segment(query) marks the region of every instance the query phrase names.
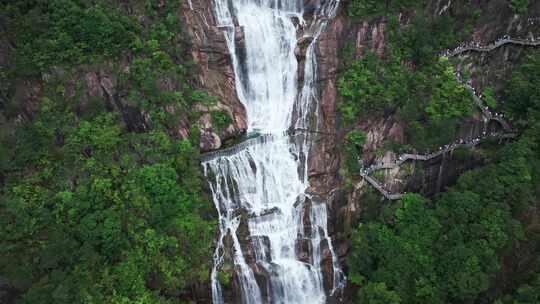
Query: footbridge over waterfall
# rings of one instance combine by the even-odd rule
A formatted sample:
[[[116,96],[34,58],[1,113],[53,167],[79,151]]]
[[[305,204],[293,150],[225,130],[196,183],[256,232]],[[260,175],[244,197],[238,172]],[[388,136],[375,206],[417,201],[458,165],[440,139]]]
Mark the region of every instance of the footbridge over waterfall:
[[[255,133],[248,135],[242,140],[240,142],[228,147],[213,151],[202,154],[200,158],[201,162],[206,162],[216,158],[224,157],[228,156],[233,155],[252,146],[257,145],[262,145],[269,142],[273,141],[276,137],[283,136],[288,137],[292,139],[296,137],[303,136],[311,135],[324,136],[335,136],[335,133],[325,132],[324,131],[312,130],[304,128],[290,128],[289,130],[276,134],[263,134]]]
[[[258,134],[254,134],[249,136],[241,142],[229,147],[209,152],[205,153],[201,155],[201,162],[207,162],[214,159],[222,157],[226,157],[235,154],[252,146],[257,145],[261,145],[270,142],[274,140],[275,136],[274,134]],[[287,134],[284,131],[283,135]]]

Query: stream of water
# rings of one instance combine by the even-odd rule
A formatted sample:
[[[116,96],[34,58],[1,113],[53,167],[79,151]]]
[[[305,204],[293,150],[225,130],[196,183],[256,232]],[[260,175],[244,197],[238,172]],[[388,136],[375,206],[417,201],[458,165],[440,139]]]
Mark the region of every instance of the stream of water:
[[[236,91],[247,112],[248,132],[263,134],[251,143],[222,153],[217,153],[202,162],[204,173],[207,177],[219,217],[220,236],[217,243],[212,274],[212,295],[214,304],[225,303],[218,274],[225,261],[224,252],[230,252],[241,302],[245,304],[270,303],[297,304],[325,303],[328,296],[343,287],[344,281],[327,229],[327,210],[325,201],[313,198],[305,192],[308,187],[307,164],[312,141],[311,135],[289,136],[286,131],[291,128],[317,130],[318,116],[316,43],[329,18],[333,18],[340,0],[325,0],[316,8],[315,17],[308,22],[303,21],[303,0],[213,0],[218,25],[223,29],[231,56],[236,78]],[[299,31],[311,39],[305,57],[303,85],[298,85],[298,63],[295,54]],[[325,247],[330,253],[333,272],[329,274],[322,272],[322,252]],[[235,29],[238,25],[243,29],[243,45],[239,46],[235,40]],[[325,288],[324,275],[330,275],[331,286]],[[247,226],[248,236],[241,235],[242,225]],[[266,280],[256,279],[262,272]],[[308,256],[299,256],[307,251]]]

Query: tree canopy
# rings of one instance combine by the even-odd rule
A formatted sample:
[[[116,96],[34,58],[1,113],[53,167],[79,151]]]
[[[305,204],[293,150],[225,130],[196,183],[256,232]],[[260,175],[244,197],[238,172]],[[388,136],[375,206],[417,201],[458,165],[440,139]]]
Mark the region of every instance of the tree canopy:
[[[6,35],[14,44],[10,65],[2,67],[0,75],[6,88],[0,110],[0,275],[13,285],[20,297],[17,303],[132,303],[151,304],[176,302],[195,285],[209,280],[213,233],[216,225],[212,204],[205,192],[200,174],[196,119],[201,115],[192,105],[196,102],[214,103],[213,98],[195,89],[190,81],[191,64],[183,48],[185,43],[177,13],[179,3],[171,1],[159,7],[149,1],[133,5],[135,12],[127,11],[118,3],[107,1],[50,0],[4,1],[0,6],[7,25]],[[89,97],[87,83],[82,75],[89,71],[107,74],[122,96],[121,105],[113,104],[121,97],[104,94]],[[38,82],[41,90],[32,113],[28,114],[12,93],[14,84],[21,81]],[[192,128],[191,137],[182,139],[170,132],[182,121]],[[147,115],[145,126],[130,120],[134,110]],[[173,85],[173,89],[164,90],[158,85],[166,76]],[[134,14],[144,15],[147,21],[141,24]],[[217,120],[226,121],[226,117],[216,113]],[[174,107],[176,111],[164,111],[165,106]],[[122,61],[130,68],[119,68]]]

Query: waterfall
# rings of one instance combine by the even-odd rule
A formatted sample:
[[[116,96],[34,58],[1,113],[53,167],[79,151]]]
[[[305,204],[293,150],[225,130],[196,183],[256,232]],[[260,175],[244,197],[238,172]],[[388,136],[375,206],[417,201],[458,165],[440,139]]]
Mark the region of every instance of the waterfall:
[[[327,295],[322,267],[322,253],[324,244],[330,253],[333,273],[330,279],[332,286],[329,295],[344,285],[344,279],[328,233],[326,201],[313,198],[305,192],[309,185],[307,175],[307,162],[312,140],[309,132],[300,136],[288,136],[289,127],[318,129],[317,66],[315,51],[316,43],[327,22],[336,12],[340,0],[327,0],[318,9],[316,18],[307,25],[303,19],[303,0],[214,0],[217,25],[223,29],[231,57],[236,79],[236,91],[246,110],[248,123],[248,133],[258,133],[263,135],[246,143],[206,157],[202,163],[219,217],[219,237],[214,255],[214,263],[211,276],[213,303],[224,304],[221,286],[218,279],[219,270],[224,262],[226,251],[233,264],[241,301],[245,304],[268,303],[292,304],[325,303]],[[299,28],[304,28],[311,41],[307,49],[304,82],[300,91],[297,85],[298,64],[295,53]],[[236,45],[235,36],[238,25],[244,32],[243,46]],[[256,279],[261,273],[265,274],[266,280]],[[300,257],[301,252],[307,252],[309,256]]]

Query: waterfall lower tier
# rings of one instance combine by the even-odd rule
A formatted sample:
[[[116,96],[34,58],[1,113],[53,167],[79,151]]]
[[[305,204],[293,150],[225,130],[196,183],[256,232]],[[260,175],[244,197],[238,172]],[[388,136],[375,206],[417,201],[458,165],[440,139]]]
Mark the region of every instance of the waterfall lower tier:
[[[218,268],[223,261],[223,256],[226,251],[232,252],[230,257],[236,268],[243,303],[325,303],[326,296],[321,263],[322,246],[333,251],[328,233],[326,207],[325,202],[316,202],[306,197],[304,193],[306,186],[301,180],[295,153],[287,136],[280,135],[268,140],[261,141],[233,154],[213,159],[203,163],[205,175],[208,177],[215,204],[220,216],[219,226],[221,234],[220,241],[216,250],[213,276],[217,276]],[[259,286],[254,274],[254,270],[267,274],[265,286]],[[214,283],[214,295],[215,303],[221,303],[221,288],[217,279]],[[340,275],[335,255],[332,254],[332,266],[336,268],[329,275]],[[233,248],[224,248],[223,240],[226,236],[232,238]],[[261,289],[269,290],[263,299]],[[238,233],[247,230],[249,234]],[[305,239],[309,241],[306,247]]]
[[[221,270],[225,265],[234,270],[234,285],[241,302],[246,304],[269,303],[291,304],[326,303],[327,296],[341,286],[344,280],[328,233],[326,201],[309,197],[305,192],[309,185],[307,175],[307,162],[312,141],[311,136],[289,137],[285,131],[291,127],[308,129],[317,125],[318,110],[316,84],[317,65],[315,55],[315,44],[328,19],[314,20],[306,31],[311,33],[312,43],[307,50],[304,84],[300,93],[297,87],[298,64],[295,54],[297,35],[304,23],[302,17],[303,1],[259,0],[215,0],[217,25],[224,29],[236,77],[236,87],[239,98],[246,108],[249,130],[264,134],[259,137],[224,151],[208,155],[202,163],[219,217],[220,236],[217,243],[212,274],[212,290],[214,304],[224,303],[222,286],[219,279]],[[332,18],[339,1],[324,1],[318,13]],[[244,43],[241,47],[236,44],[234,26],[243,28]]]

